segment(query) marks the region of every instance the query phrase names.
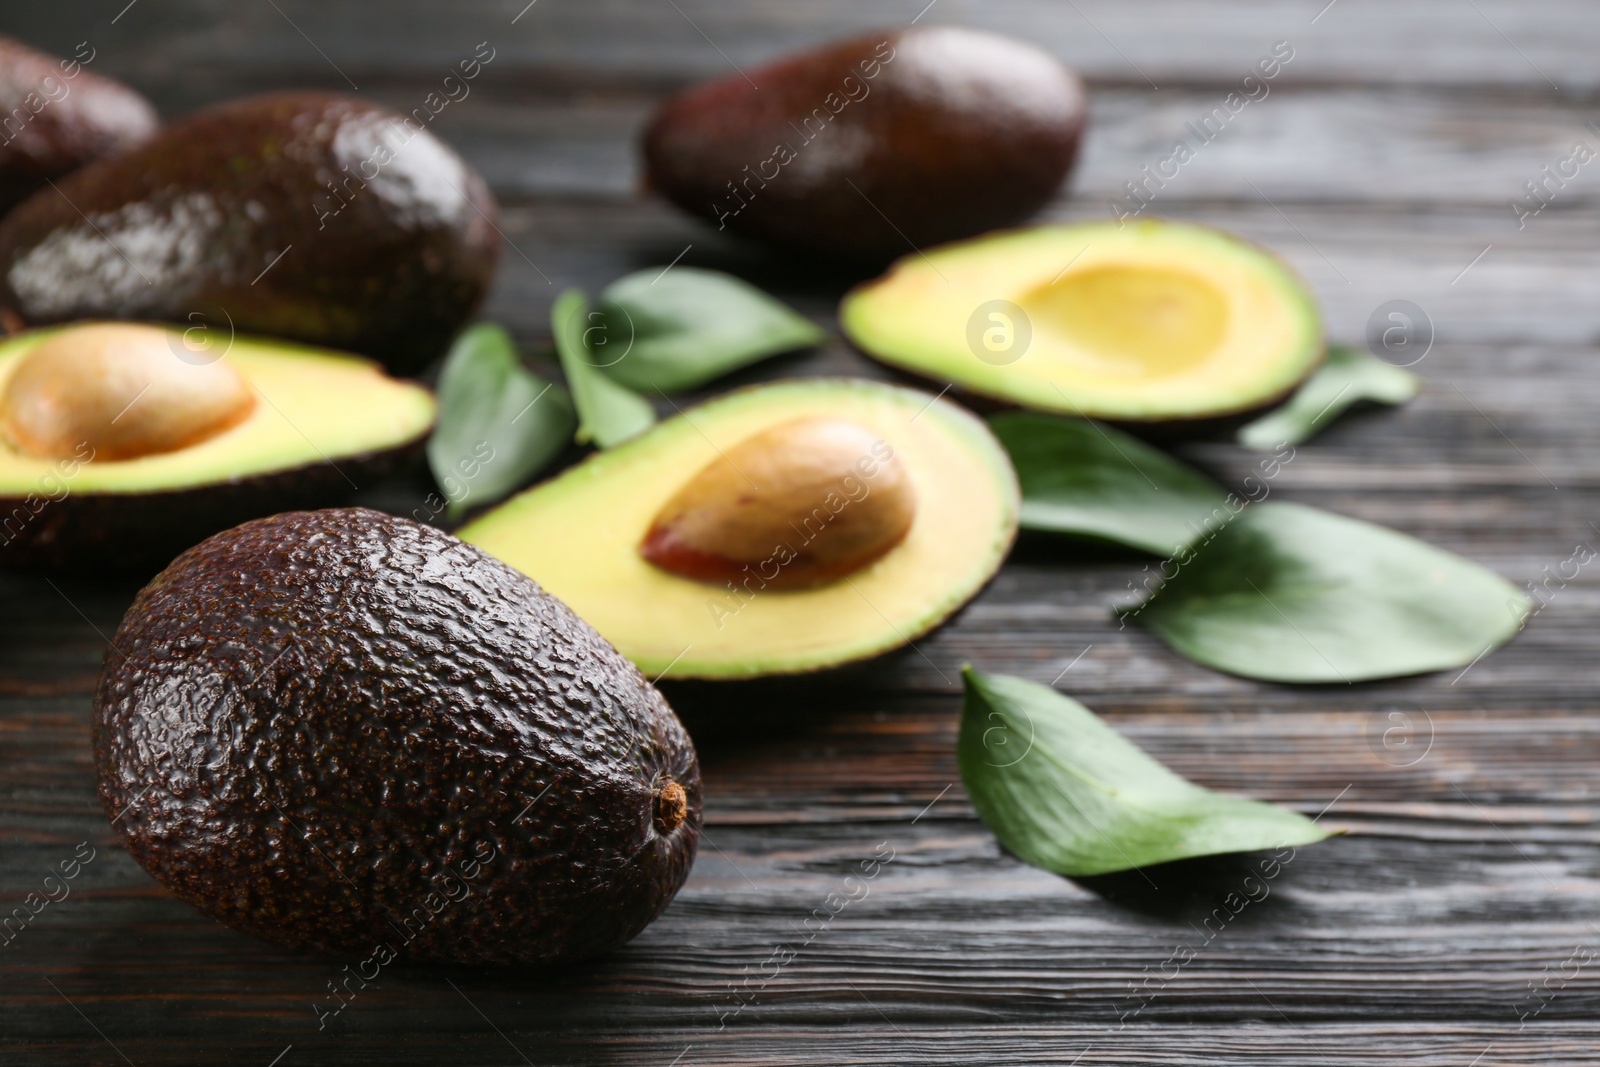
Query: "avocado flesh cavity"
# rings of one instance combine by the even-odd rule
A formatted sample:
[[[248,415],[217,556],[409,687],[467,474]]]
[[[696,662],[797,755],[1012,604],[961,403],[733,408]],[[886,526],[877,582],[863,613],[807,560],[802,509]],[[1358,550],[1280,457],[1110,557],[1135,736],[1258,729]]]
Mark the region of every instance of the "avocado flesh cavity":
[[[904,645],[936,626],[978,592],[999,566],[1015,535],[1019,496],[1015,476],[1003,451],[981,421],[955,405],[919,391],[863,380],[809,379],[753,387],[726,394],[663,423],[492,510],[463,529],[461,536],[531,576],[569,605],[652,677],[741,678],[812,671],[873,656]],[[638,547],[662,509],[696,473],[755,434],[783,424],[817,418],[848,420],[882,440],[909,477],[916,508],[905,537],[872,563],[833,582],[788,591],[769,584],[784,566],[779,545],[735,584],[712,585],[662,569],[642,557]],[[822,527],[855,505],[842,493],[811,524]],[[786,546],[797,554],[808,536],[803,523]]]
[[[249,518],[279,510],[341,502],[418,451],[433,423],[436,404],[424,386],[388,377],[375,364],[349,355],[261,339],[235,338],[224,354],[191,354],[180,331],[167,331],[171,361],[182,364],[182,354],[227,365],[248,385],[252,403],[243,419],[184,447],[123,460],[101,459],[90,442],[82,442],[66,456],[32,456],[0,438],[0,565],[99,570],[154,569],[205,536]],[[101,325],[37,331],[0,343],[0,397],[7,397],[12,377],[37,347]],[[119,422],[138,418],[151,395],[136,400]]]
[[[1110,420],[1155,422],[1214,418],[1259,408],[1285,397],[1318,366],[1323,354],[1322,325],[1313,296],[1287,266],[1266,251],[1210,228],[1159,220],[1127,224],[1095,223],[1016,230],[945,246],[899,261],[882,277],[847,294],[839,313],[846,333],[859,348],[885,363],[980,394],[1035,409]]]
[[[173,123],[141,146],[82,168],[16,208],[0,226],[0,305],[29,326],[94,318],[206,324],[215,329],[264,334],[364,354],[403,374],[418,370],[440,354],[486,294],[499,253],[493,197],[478,174],[416,121],[359,99],[316,93],[279,93],[228,102]]]
[[[119,629],[97,692],[92,734],[102,802],[122,843],[155,879],[206,914],[248,934],[292,948],[462,963],[556,964],[606,952],[637,934],[662,911],[688,875],[700,826],[701,786],[693,744],[660,694],[593,630],[523,575],[436,529],[361,508],[280,514],[229,530],[186,552],[140,593]]]

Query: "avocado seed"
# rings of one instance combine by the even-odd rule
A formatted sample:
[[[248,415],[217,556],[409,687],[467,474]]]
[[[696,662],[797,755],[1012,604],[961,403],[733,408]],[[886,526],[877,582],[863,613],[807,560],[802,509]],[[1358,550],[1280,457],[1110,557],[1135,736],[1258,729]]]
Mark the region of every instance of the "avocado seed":
[[[77,456],[87,444],[96,460],[125,460],[182,449],[208,439],[245,420],[257,403],[249,385],[233,366],[220,360],[201,365],[179,358],[175,335],[154,326],[104,323],[68,328],[48,337],[23,357],[0,394],[0,434],[18,451],[45,459]]]
[[[812,417],[781,423],[738,442],[689,480],[659,511],[638,550],[643,557],[661,568],[699,581],[751,583],[750,588],[794,589],[836,580],[876,561],[902,541],[912,525],[916,498],[908,470],[885,440],[859,423],[832,417]]]

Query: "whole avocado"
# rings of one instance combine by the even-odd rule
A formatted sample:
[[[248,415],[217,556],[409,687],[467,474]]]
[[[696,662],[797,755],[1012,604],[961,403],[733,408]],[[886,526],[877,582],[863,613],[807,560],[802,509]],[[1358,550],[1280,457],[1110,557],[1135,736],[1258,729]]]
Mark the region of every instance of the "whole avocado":
[[[11,38],[0,36],[0,214],[47,184],[99,157],[126,149],[149,138],[160,124],[154,107],[137,92],[118,82],[87,70],[84,64],[95,59],[95,50],[84,41],[71,59],[58,60]]]
[[[701,786],[693,744],[660,694],[597,633],[530,579],[435,528],[363,509],[285,513],[236,527],[186,552],[141,592],[118,630],[95,698],[94,747],[102,801],[125,847],[160,883],[205,913],[239,930],[293,948],[464,963],[556,964],[604,953],[633,937],[661,912],[687,877],[700,828]]]
[[[846,40],[692,88],[661,105],[644,131],[642,147],[648,184],[684,210],[736,232],[814,254],[878,264],[920,248],[1024,221],[1053,196],[1073,165],[1086,114],[1086,95],[1078,78],[1047,53],[1031,45],[996,35],[949,26],[912,26]]]
[[[295,92],[252,97],[211,108],[172,124],[135,150],[87,166],[20,204],[0,225],[0,304],[14,327],[83,319],[154,320],[274,336],[368,355],[401,374],[415,371],[434,359],[484,300],[500,253],[493,197],[480,176],[417,120],[361,100],[332,94]]]

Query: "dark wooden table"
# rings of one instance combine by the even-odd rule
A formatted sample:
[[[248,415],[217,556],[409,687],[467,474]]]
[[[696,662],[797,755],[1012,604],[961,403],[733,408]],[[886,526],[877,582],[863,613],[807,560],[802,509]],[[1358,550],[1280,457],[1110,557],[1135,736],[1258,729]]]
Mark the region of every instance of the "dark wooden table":
[[[1188,663],[1108,613],[1145,561],[1030,536],[982,597],[912,654],[802,683],[670,688],[706,762],[706,835],[690,881],[662,920],[610,959],[562,974],[395,967],[320,1031],[313,1007],[347,961],[300,958],[217,927],[159,889],[115,844],[94,795],[87,740],[91,692],[107,641],[136,584],[0,576],[0,909],[7,912],[87,842],[70,897],[46,907],[0,955],[0,1061],[9,1064],[679,1064],[1578,1064],[1600,1059],[1599,723],[1600,597],[1593,566],[1549,586],[1548,603],[1512,645],[1463,672],[1361,686],[1297,688],[1246,683]],[[1049,216],[1092,219],[1281,39],[1295,50],[1282,75],[1159,194],[1158,211],[1228,227],[1281,251],[1317,288],[1333,339],[1359,343],[1375,308],[1401,298],[1424,308],[1436,333],[1415,404],[1350,418],[1296,455],[1272,493],[1394,526],[1481,561],[1517,583],[1540,581],[1582,546],[1600,544],[1600,220],[1600,162],[1590,163],[1521,228],[1508,204],[1581,143],[1600,148],[1600,12],[1591,1],[1219,0],[942,0],[923,19],[981,25],[1043,42],[1087,76],[1095,94],[1081,170]],[[64,54],[89,39],[96,68],[130,80],[171,115],[229,95],[292,84],[351,90],[410,110],[484,40],[496,58],[436,127],[487,174],[503,202],[508,255],[488,312],[540,350],[553,295],[671,260],[741,272],[826,324],[845,284],[727,241],[634,193],[633,131],[662,92],[814,40],[915,17],[926,1],[396,0],[383,4],[263,0],[57,0],[0,10],[0,30]],[[1256,902],[1176,969],[1174,950],[1193,945],[1226,868],[1169,871],[1159,894],[1120,882],[1075,884],[1003,856],[966,801],[953,760],[960,664],[1058,682],[1183,775],[1323,816],[1350,834],[1300,852]],[[825,924],[802,925],[858,862],[888,847],[894,855],[868,894]],[[746,377],[883,372],[836,341],[819,354],[769,363]],[[1255,459],[1224,442],[1182,451],[1234,485]],[[369,499],[409,510],[425,485],[376,488]],[[779,944],[799,953],[781,969],[768,961]]]

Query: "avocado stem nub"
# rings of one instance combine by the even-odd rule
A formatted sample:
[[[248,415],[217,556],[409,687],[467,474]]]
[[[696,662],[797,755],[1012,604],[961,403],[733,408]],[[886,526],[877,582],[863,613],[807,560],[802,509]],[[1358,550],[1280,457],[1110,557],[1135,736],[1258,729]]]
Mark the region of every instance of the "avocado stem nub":
[[[675,830],[684,822],[688,812],[688,801],[686,792],[682,785],[669,778],[654,795],[654,825],[660,834],[669,834]]]

